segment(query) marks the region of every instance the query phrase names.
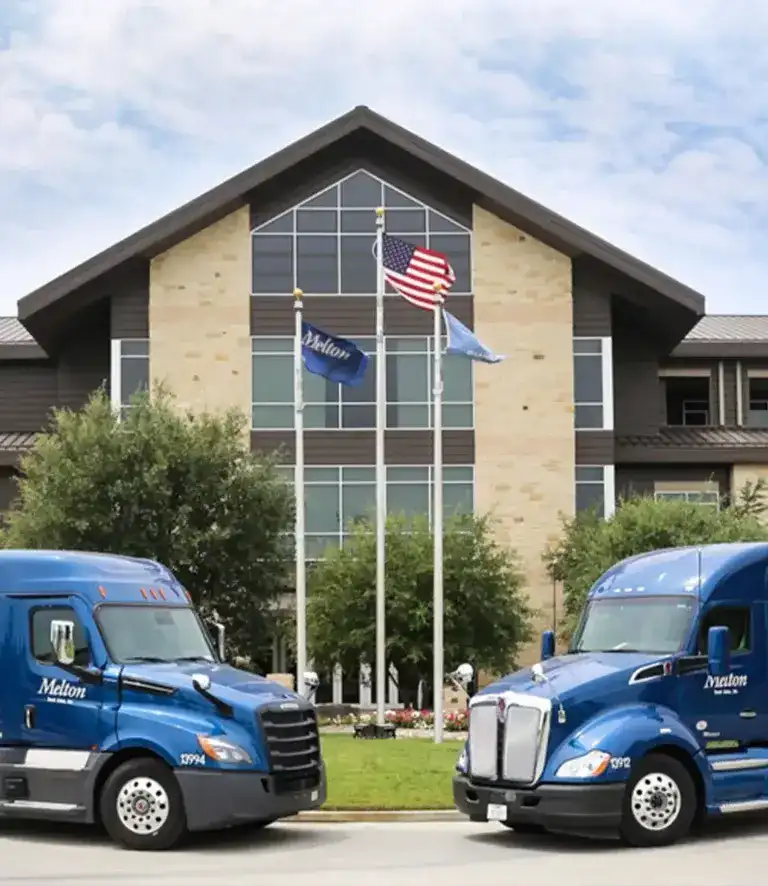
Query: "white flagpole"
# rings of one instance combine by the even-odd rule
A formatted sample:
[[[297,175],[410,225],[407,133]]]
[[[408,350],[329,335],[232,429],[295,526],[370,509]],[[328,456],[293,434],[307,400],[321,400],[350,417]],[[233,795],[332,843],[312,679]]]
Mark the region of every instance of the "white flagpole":
[[[444,725],[443,694],[445,673],[444,664],[444,623],[443,552],[443,446],[442,419],[443,383],[442,356],[442,300],[441,287],[438,282],[435,287],[439,303],[434,307],[433,423],[434,434],[433,495],[433,544],[434,552],[433,575],[433,690],[434,742],[440,744],[443,740]]]
[[[295,503],[296,507],[295,522],[296,624],[296,688],[298,693],[304,696],[305,688],[304,675],[306,671],[307,650],[306,627],[306,550],[305,527],[305,483],[304,430],[303,359],[302,348],[303,292],[297,288],[294,293],[295,297],[294,381],[295,429]]]
[[[375,448],[376,468],[376,545],[377,549],[376,572],[376,700],[377,724],[383,726],[385,722],[385,711],[387,682],[386,653],[386,622],[385,591],[386,523],[387,510],[386,503],[385,433],[386,413],[386,378],[384,336],[384,293],[385,287],[383,257],[384,209],[379,207],[376,211],[376,414]]]

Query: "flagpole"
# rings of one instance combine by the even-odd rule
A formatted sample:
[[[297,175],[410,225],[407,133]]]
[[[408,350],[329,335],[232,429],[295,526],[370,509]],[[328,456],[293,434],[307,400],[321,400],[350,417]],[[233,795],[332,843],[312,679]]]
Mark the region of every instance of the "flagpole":
[[[434,434],[433,455],[433,549],[434,553],[433,574],[433,690],[434,743],[443,742],[444,721],[443,700],[444,674],[444,617],[443,534],[443,443],[442,420],[443,382],[442,353],[442,302],[441,285],[436,282],[435,287],[438,302],[434,311],[433,423]]]
[[[294,292],[295,335],[294,340],[294,397],[295,419],[295,534],[296,612],[296,689],[299,694],[304,695],[305,691],[304,675],[306,670],[307,649],[306,626],[306,549],[305,526],[305,481],[304,430],[303,357],[302,350],[303,292],[297,288]]]
[[[386,497],[385,438],[386,410],[386,377],[384,335],[384,296],[385,286],[383,256],[384,220],[384,209],[379,207],[376,211],[376,367],[376,420],[375,443],[376,473],[376,647],[376,708],[377,724],[383,726],[385,722],[385,706],[387,682],[386,665],[386,618],[385,595],[386,521],[387,514]]]

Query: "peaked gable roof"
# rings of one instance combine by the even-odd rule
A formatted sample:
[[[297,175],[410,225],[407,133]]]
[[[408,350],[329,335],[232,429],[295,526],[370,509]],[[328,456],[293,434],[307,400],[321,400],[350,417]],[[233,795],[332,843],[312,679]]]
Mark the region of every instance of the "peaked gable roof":
[[[573,257],[581,255],[592,257],[620,274],[659,295],[685,315],[683,335],[704,312],[704,296],[551,211],[481,171],[361,105],[149,225],[22,298],[18,304],[19,319],[43,346],[57,339],[56,327],[77,309],[109,293],[109,287],[99,286],[99,281],[119,270],[126,270],[176,245],[247,203],[250,193],[316,154],[361,134],[375,139],[456,181],[479,205],[512,221],[530,234]]]

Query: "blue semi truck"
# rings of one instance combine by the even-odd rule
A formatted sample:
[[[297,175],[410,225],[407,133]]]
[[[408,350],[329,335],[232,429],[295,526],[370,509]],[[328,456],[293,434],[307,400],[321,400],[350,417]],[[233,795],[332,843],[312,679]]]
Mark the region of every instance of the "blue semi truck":
[[[453,788],[456,807],[474,821],[495,821],[522,833],[547,830],[592,835],[617,835],[633,846],[656,846],[674,843],[702,818],[768,808],[768,543],[743,543],[664,550],[627,559],[607,571],[593,586],[567,654],[554,656],[554,634],[543,634],[541,662],[503,678],[471,698],[468,740],[458,760]]]
[[[261,677],[228,666],[223,659],[223,631],[208,633],[187,592],[167,568],[148,560],[97,554],[0,550],[0,672],[4,676],[0,700],[0,816],[101,823],[116,842],[130,849],[169,849],[187,833],[249,822],[265,824],[324,804],[325,778],[314,706],[299,695]]]

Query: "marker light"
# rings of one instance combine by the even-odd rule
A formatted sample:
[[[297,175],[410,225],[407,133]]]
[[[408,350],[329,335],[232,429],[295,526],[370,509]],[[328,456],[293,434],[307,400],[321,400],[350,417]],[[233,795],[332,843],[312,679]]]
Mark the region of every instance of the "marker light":
[[[565,762],[557,769],[556,778],[568,778],[583,779],[596,777],[602,775],[607,769],[611,759],[611,754],[597,750],[593,750],[588,753]]]

